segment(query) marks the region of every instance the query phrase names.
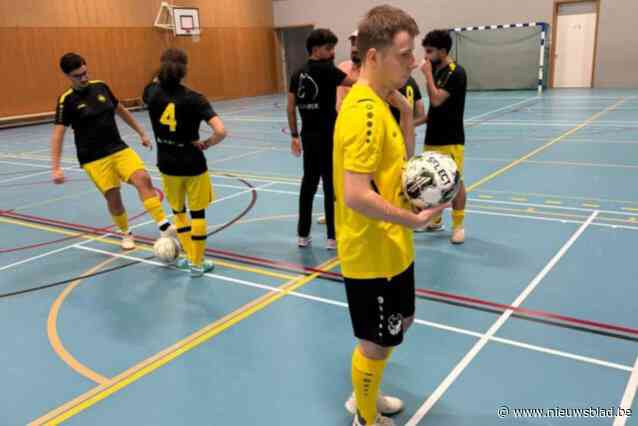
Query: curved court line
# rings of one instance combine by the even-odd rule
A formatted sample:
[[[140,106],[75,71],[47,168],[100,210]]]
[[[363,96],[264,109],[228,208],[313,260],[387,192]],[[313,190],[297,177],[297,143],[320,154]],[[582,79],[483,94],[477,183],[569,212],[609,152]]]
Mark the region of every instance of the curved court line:
[[[40,418],[33,421],[28,425],[57,425],[65,421],[131,384],[214,337],[241,321],[262,310],[273,303],[319,277],[319,273],[313,274],[295,279],[279,287],[279,291],[267,293],[185,338],[168,348],[141,362],[115,377],[108,383],[98,386]],[[332,269],[339,263],[338,259],[333,258],[317,267],[321,269]]]
[[[98,384],[103,385],[109,383],[110,379],[94,371],[80,362],[71,354],[67,351],[60,338],[57,329],[57,321],[63,302],[74,289],[81,284],[84,278],[71,282],[60,294],[53,303],[50,309],[47,321],[47,333],[48,339],[54,351],[62,361],[79,374]],[[90,275],[118,258],[109,258],[81,274],[82,275]]]
[[[590,117],[582,123],[557,137],[545,144],[533,150],[492,173],[480,179],[467,187],[467,192],[470,192],[508,171],[514,167],[570,136],[591,123],[605,114],[613,110],[625,102],[628,99],[622,98],[610,106]]]

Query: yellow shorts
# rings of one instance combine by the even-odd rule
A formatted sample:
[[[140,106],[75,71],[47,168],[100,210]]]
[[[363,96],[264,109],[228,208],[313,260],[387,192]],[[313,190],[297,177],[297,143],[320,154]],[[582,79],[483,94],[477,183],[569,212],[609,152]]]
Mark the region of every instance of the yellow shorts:
[[[130,148],[127,148],[103,158],[83,165],[83,168],[99,190],[104,193],[112,189],[120,187],[120,182],[128,182],[130,178],[136,171],[145,169],[144,163],[135,151]]]
[[[432,151],[437,152],[451,156],[455,162],[459,171],[461,172],[461,177],[463,176],[464,168],[464,145],[446,145],[438,146],[434,145],[425,146],[425,151]]]
[[[214,194],[210,179],[208,172],[195,176],[174,176],[162,174],[163,185],[166,198],[172,210],[176,212],[184,212],[186,199],[188,199],[188,207],[190,211],[205,210],[214,199]]]

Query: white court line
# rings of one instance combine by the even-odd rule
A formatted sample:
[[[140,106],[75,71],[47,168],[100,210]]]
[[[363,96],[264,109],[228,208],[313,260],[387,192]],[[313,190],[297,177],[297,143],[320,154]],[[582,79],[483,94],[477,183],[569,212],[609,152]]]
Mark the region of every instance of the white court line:
[[[636,393],[638,386],[638,358],[637,358],[631,375],[629,380],[622,400],[620,406],[620,408],[626,411],[631,409]],[[612,426],[624,426],[626,423],[629,416],[626,415],[622,416],[618,415],[615,419]]]
[[[484,335],[452,370],[436,389],[411,418],[406,424],[406,426],[416,426],[443,395],[465,369],[485,346],[489,341],[513,314],[513,310],[508,310],[503,313]],[[519,307],[561,259],[594,220],[598,213],[594,211],[588,219],[569,239],[543,269],[529,284],[519,295],[511,305],[513,307]]]
[[[216,164],[232,160],[234,160],[247,157],[252,156],[269,151],[273,151],[269,148],[265,148],[246,153],[234,155],[232,156],[220,158],[220,159],[212,161],[208,161],[208,164]]]
[[[25,179],[36,176],[38,176],[51,173],[48,170],[47,171],[39,172],[23,175],[16,177],[3,180],[0,180],[0,183],[6,183],[15,181]]]
[[[465,121],[465,122],[467,126],[467,122],[470,122],[495,113],[498,112],[512,108],[516,106],[524,104],[531,101],[541,99],[541,97],[537,96],[533,96],[535,97],[528,98],[522,101],[511,104],[498,109],[497,109],[484,113],[468,118]]]
[[[488,338],[493,341],[504,344],[556,356],[570,359],[603,367],[625,371],[632,372],[632,367],[606,361],[590,357],[583,356],[508,339],[493,337]],[[231,283],[273,292],[280,292],[285,291],[280,288],[216,274],[205,274],[207,277],[214,278]],[[415,319],[415,323],[421,325],[446,331],[471,336],[481,339],[487,335],[468,330],[425,320]],[[103,254],[109,256],[157,266],[165,266],[165,264],[158,262],[140,258],[87,247],[77,247],[78,249]],[[289,293],[290,296],[325,304],[346,308],[349,307],[347,303],[294,291]]]
[[[545,204],[527,203],[510,201],[506,201],[492,200],[472,198],[468,198],[469,201],[486,203],[495,204],[514,205],[528,207],[536,207],[552,209],[572,211],[578,211],[590,213],[596,210],[601,213],[620,215],[627,216],[636,216],[636,214],[620,211],[609,210],[593,209],[595,208],[590,209],[577,207],[560,206]]]
[[[106,233],[100,236],[91,237],[81,242],[73,244],[38,255],[7,265],[0,267],[0,271],[8,269],[40,259],[69,249],[81,247],[85,244],[114,235],[113,233]],[[215,200],[212,204],[231,199],[252,191],[253,188]],[[152,219],[129,227],[130,230],[132,230],[155,222]],[[172,217],[172,214],[165,216],[168,218]],[[78,234],[82,234],[82,232],[78,230]],[[268,184],[272,185],[273,183]]]

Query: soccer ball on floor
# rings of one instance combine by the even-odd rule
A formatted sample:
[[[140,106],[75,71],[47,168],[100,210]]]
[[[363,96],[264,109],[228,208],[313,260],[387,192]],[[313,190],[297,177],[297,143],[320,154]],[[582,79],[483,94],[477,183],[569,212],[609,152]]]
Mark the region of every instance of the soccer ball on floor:
[[[168,264],[174,262],[180,254],[180,247],[178,241],[173,238],[169,237],[161,237],[156,240],[153,247],[153,251],[156,258],[161,261]]]
[[[402,189],[405,196],[416,209],[423,209],[434,207],[452,201],[460,189],[461,176],[454,161],[450,156],[436,152],[428,151],[420,155],[416,155],[405,164],[402,177]]]

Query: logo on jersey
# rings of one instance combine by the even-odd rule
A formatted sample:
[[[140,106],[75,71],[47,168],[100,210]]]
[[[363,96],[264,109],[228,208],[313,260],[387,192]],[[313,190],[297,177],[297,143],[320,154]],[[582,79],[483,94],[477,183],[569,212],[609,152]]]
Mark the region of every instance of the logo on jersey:
[[[105,103],[107,99],[106,98],[106,97],[100,94],[99,96],[98,94],[98,100],[103,103]]]
[[[308,73],[301,73],[299,79],[299,86],[297,92],[298,104],[299,110],[319,110],[319,104],[317,100],[319,96],[319,87],[313,78]]]

